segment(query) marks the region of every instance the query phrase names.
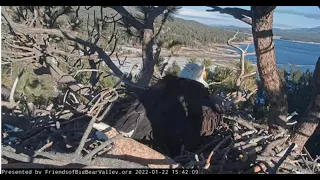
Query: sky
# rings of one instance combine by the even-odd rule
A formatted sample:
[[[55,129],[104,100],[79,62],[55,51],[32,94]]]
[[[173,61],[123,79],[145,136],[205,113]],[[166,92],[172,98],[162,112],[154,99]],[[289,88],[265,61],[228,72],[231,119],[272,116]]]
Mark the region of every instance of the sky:
[[[282,29],[305,28],[310,28],[320,26],[320,9],[316,6],[277,6],[274,15],[274,27]],[[231,25],[241,27],[250,27],[247,24],[239,20],[237,20],[231,16],[226,14],[221,14],[218,12],[206,12],[206,10],[211,8],[204,6],[184,6],[178,11],[177,17],[189,20],[194,20],[204,24],[213,25],[224,25],[228,26]],[[250,6],[218,6],[223,8],[226,7],[236,7],[245,9],[250,10]]]

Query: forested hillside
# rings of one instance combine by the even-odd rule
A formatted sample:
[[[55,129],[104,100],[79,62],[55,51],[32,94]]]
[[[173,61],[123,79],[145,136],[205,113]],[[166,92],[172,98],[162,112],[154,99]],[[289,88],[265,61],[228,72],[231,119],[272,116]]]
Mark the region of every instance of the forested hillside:
[[[313,42],[320,43],[320,27],[315,27],[317,28],[310,28],[296,29],[286,30],[276,29],[274,30],[275,34],[276,35],[281,36],[281,39],[292,40],[296,41]]]
[[[161,34],[160,37],[162,39],[171,39],[183,42],[186,46],[196,46],[200,44],[205,46],[210,44],[213,43],[222,43],[226,44],[228,39],[230,39],[234,34],[234,32],[204,25],[195,21],[188,20],[184,20],[179,18],[175,18],[174,21],[166,23],[166,29],[167,29],[166,33]],[[239,34],[237,37],[236,41],[241,42],[245,41],[249,36],[244,34]]]
[[[189,20],[185,20],[171,16],[169,21],[165,23],[159,36],[159,41],[171,40],[178,41],[186,46],[191,47],[201,47],[206,46],[213,43],[221,43],[226,44],[227,40],[231,38],[235,33],[228,30],[219,28],[213,27],[208,26],[195,21]],[[138,37],[134,37],[140,35],[136,32],[133,31],[129,32],[136,36],[131,36],[128,32],[125,27],[118,26],[118,43],[125,45],[125,44],[132,45],[137,45],[140,43]],[[88,14],[90,14],[90,18],[93,18],[94,11],[98,16],[100,13],[100,7],[94,7],[87,11],[84,7],[80,7],[79,14],[83,21],[87,21]],[[242,42],[248,39],[248,35],[240,33],[235,40],[235,42]],[[115,15],[115,19],[121,18],[115,14],[112,10],[108,9],[103,9],[103,13],[108,14],[110,17]],[[110,25],[105,28],[109,31],[105,32],[106,36],[111,36],[110,32],[112,32],[113,25]],[[131,7],[126,7],[130,12],[134,14],[138,14],[137,8]],[[156,21],[156,29],[157,31],[161,23],[161,19],[159,17]],[[86,26],[82,28],[85,30]]]

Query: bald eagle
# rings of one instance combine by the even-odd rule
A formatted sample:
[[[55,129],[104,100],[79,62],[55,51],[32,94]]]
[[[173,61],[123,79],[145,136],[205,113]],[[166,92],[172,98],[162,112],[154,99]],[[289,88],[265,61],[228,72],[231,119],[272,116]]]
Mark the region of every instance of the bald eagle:
[[[211,135],[217,125],[221,122],[223,109],[209,98],[208,84],[205,82],[206,76],[205,66],[197,63],[188,63],[182,70],[178,76],[168,75],[164,77],[138,97],[123,116],[115,123],[113,127],[126,136],[151,145],[155,150],[172,157],[179,155],[181,150],[182,145],[184,145],[184,149],[190,152],[197,150],[202,141],[203,136]]]

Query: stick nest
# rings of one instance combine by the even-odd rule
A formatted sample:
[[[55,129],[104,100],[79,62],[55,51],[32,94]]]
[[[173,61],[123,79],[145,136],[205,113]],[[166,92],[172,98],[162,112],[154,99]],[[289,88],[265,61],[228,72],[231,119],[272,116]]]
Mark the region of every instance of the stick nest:
[[[118,146],[116,142],[123,138],[120,134],[108,137],[108,130],[96,128],[97,124],[108,115],[116,117],[108,113],[119,107],[111,107],[120,96],[115,88],[103,91],[88,104],[75,103],[71,105],[56,106],[50,105],[39,110],[31,103],[24,103],[28,113],[22,113],[22,106],[12,105],[7,102],[2,104],[3,113],[2,130],[2,168],[63,168],[67,167],[76,168],[149,168],[146,164],[111,157],[107,154]],[[291,173],[296,174],[300,173],[307,174],[319,173],[319,158],[313,159],[305,149],[304,154],[293,154],[294,144],[289,142],[289,135],[282,133],[275,135],[269,134],[267,126],[249,121],[234,113],[225,116],[223,121],[217,130],[213,135],[205,137],[207,141],[195,152],[188,152],[182,149],[179,157],[169,157],[178,164],[180,168],[189,168],[200,169],[200,173],[208,174],[225,173],[237,174],[242,173]]]

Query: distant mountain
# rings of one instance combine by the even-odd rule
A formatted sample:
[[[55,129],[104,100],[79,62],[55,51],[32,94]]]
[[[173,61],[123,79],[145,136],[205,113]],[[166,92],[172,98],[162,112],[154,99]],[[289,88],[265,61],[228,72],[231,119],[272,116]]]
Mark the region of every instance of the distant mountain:
[[[192,46],[200,44],[205,45],[212,43],[226,43],[228,38],[232,37],[234,33],[229,31],[239,31],[246,34],[239,34],[237,39],[239,42],[244,41],[247,37],[252,35],[251,28],[232,26],[206,25],[194,20],[187,20],[177,17],[173,17],[174,21],[166,22],[162,31],[163,32],[160,36],[160,40],[166,39],[170,39],[179,41],[188,46]],[[274,28],[274,35],[279,36],[283,39],[290,40],[310,42],[320,42],[320,27],[313,28],[303,28],[283,30],[283,29]],[[131,42],[134,44],[139,42],[139,40],[132,37],[128,38],[125,32],[126,31],[122,31],[118,33],[120,38],[118,43],[122,43]],[[80,8],[79,15],[85,19],[87,18],[87,13],[93,15],[94,11],[99,12],[101,7],[92,7],[88,13],[84,8]],[[126,9],[135,16],[137,16],[138,12],[136,8],[131,6],[126,6]],[[104,9],[104,14],[111,16],[118,14],[115,11],[108,9]],[[155,24],[158,24],[154,27],[157,27],[160,23],[162,18],[158,18]],[[124,30],[123,27],[119,27],[119,29]],[[118,15],[120,19],[120,15]],[[110,26],[111,28],[114,26]]]
[[[320,34],[320,26],[312,28],[299,28],[289,30],[292,32],[301,33],[311,33]]]
[[[273,28],[274,35],[277,36],[281,36],[281,39],[291,40],[309,42],[315,42],[320,43],[320,26],[312,28],[301,28],[289,29],[285,29]],[[209,25],[212,27],[217,27],[230,30],[235,31],[239,30],[239,32],[248,33],[252,33],[251,30],[251,28],[247,28],[234,26],[227,26]]]
[[[300,41],[311,42],[315,42],[320,43],[320,27],[315,27],[313,28],[304,28],[288,29],[286,30],[274,28],[274,34],[278,36],[281,36],[281,39],[291,40]]]

